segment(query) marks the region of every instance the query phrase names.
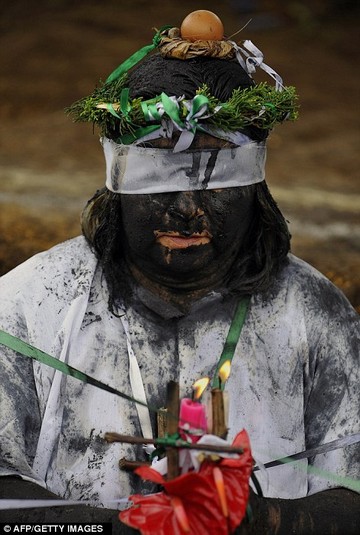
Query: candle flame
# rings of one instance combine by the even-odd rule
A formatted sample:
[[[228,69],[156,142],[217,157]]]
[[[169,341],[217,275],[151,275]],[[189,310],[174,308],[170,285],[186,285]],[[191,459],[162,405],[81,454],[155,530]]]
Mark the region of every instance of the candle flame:
[[[209,383],[210,379],[207,377],[205,377],[198,380],[194,383],[192,387],[194,391],[193,399],[198,400],[201,396]]]
[[[231,366],[231,362],[230,360],[226,360],[220,368],[219,371],[219,376],[222,383],[225,383],[227,380],[230,374]]]

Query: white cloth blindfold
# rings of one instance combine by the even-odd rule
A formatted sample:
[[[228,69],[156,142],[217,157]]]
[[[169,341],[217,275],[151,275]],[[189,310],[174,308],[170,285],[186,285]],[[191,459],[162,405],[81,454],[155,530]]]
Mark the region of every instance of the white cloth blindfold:
[[[101,138],[106,161],[106,187],[112,192],[124,194],[143,194],[229,188],[249,185],[261,182],[265,177],[266,146],[264,141],[260,143],[252,142],[233,148],[190,150],[177,153],[170,149],[149,148],[133,145],[121,145],[107,138]]]

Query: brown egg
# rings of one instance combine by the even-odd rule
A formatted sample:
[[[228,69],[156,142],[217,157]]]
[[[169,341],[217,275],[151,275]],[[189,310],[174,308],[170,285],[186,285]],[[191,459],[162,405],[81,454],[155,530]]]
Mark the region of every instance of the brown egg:
[[[224,28],[222,23],[218,16],[212,12],[207,10],[197,10],[186,16],[181,25],[180,30],[182,39],[191,41],[193,42],[197,40],[222,40],[224,35]]]

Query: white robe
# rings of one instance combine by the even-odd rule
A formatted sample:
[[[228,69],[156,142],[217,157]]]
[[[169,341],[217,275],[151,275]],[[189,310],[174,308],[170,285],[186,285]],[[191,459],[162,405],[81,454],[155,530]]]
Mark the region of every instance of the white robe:
[[[359,325],[358,316],[341,292],[309,265],[291,255],[289,262],[276,279],[267,297],[252,295],[247,317],[233,358],[231,375],[226,387],[230,397],[229,440],[244,427],[249,433],[255,459],[264,462],[291,454],[359,431]],[[114,507],[114,501],[139,490],[136,476],[119,471],[117,462],[121,457],[142,458],[141,448],[124,444],[106,444],[102,437],[108,431],[140,435],[139,421],[134,404],[22,356],[0,346],[0,453],[0,475],[19,474],[26,479],[35,481],[64,498],[89,500],[100,506]],[[33,257],[0,279],[0,328],[131,396],[128,376],[128,351],[122,321],[108,311],[108,292],[100,266],[83,238],[77,237]],[[214,293],[195,303],[187,316],[140,288],[126,309],[132,347],[138,360],[149,405],[156,407],[164,406],[167,381],[172,379],[180,382],[182,396],[189,395],[194,381],[204,376],[212,376],[225,342],[236,300]],[[257,473],[265,495],[270,497],[299,498],[331,487],[342,486],[335,478],[313,472],[317,469],[350,478],[359,478],[359,444],[310,458],[312,471],[307,473],[308,460],[268,469],[267,476]]]

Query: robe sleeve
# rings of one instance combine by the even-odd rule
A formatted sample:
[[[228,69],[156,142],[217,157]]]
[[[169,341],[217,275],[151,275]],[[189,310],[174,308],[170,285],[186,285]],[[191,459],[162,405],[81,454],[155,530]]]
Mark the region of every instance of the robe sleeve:
[[[0,475],[18,475],[28,480],[45,485],[32,470],[32,465],[36,450],[40,427],[40,413],[31,359],[22,357],[0,344]],[[0,320],[0,328],[5,331],[26,341],[28,340],[27,321],[22,309],[21,294],[16,288],[17,275],[0,279],[0,297],[1,301]]]
[[[91,253],[84,239],[80,237],[60,244],[49,250],[34,256],[7,274],[0,278],[0,329],[50,353],[57,334],[71,304],[80,296],[88,293],[97,260]],[[32,467],[37,448],[42,418],[46,403],[45,397],[39,398],[39,384],[35,381],[33,361],[29,358],[19,355],[0,344],[0,474],[5,475],[17,474],[24,478],[45,485],[44,481],[35,473]],[[51,381],[50,375],[46,374],[44,381]]]
[[[306,447],[311,448],[360,432],[360,417],[359,390],[360,380],[359,369],[360,335],[359,316],[342,293],[325,278],[313,276],[309,279],[307,287],[303,293],[306,306],[305,312],[309,351],[309,365],[305,385],[305,421]],[[309,458],[308,487],[308,495],[330,488],[341,487],[354,488],[354,483],[360,479],[360,443]]]

